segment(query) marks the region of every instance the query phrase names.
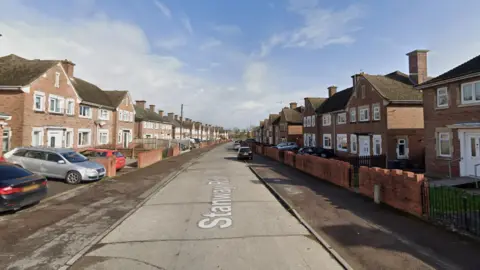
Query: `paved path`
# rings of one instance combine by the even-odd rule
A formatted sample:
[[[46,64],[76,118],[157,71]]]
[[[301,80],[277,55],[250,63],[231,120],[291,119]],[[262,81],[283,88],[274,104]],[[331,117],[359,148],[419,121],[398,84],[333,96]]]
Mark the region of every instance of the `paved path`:
[[[343,269],[318,242],[314,241],[306,229],[292,216],[283,207],[259,181],[244,163],[235,160],[235,154],[224,146],[220,146],[209,152],[165,187],[148,199],[141,207],[107,235],[84,256],[73,265],[71,269],[166,269],[170,270],[179,269],[257,269],[261,270],[268,269]]]

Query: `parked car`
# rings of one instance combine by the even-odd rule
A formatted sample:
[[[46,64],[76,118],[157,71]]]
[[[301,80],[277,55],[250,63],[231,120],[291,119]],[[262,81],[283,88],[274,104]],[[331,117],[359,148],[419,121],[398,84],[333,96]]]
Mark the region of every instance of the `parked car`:
[[[0,162],[0,212],[15,210],[16,211],[23,207],[37,203],[46,197],[47,193],[47,181],[45,177],[33,173],[10,163],[4,162]]]
[[[90,158],[101,157],[106,157],[115,156],[116,158],[116,170],[118,171],[124,168],[126,164],[126,158],[121,152],[113,150],[105,149],[97,149],[91,148],[93,149],[87,149],[80,152],[83,156]]]
[[[253,154],[250,148],[248,147],[240,147],[237,154],[237,158],[238,160],[245,159],[253,160]]]
[[[324,158],[331,158],[335,157],[335,154],[333,150],[332,149],[328,149],[321,147],[314,147],[314,153],[312,155],[318,156]]]
[[[233,146],[234,151],[235,150],[239,150],[241,147],[241,146],[240,142],[235,142]]]
[[[63,148],[35,147],[18,147],[4,154],[5,160],[30,171],[36,174],[42,175],[47,177],[63,179],[70,184],[77,184],[83,181],[93,181],[98,180],[104,177],[106,172],[104,166],[96,162],[89,161],[88,158],[79,153],[78,153],[71,149]]]
[[[245,140],[247,141],[245,142],[250,143],[256,143],[256,140],[252,138],[250,138]]]
[[[300,148],[297,153],[299,155],[310,155],[314,153],[315,153],[315,151],[314,147],[302,147],[304,148]]]
[[[286,151],[291,150],[298,150],[299,148],[299,147],[296,143],[292,142],[287,142],[286,144],[279,146],[277,144],[277,149]]]

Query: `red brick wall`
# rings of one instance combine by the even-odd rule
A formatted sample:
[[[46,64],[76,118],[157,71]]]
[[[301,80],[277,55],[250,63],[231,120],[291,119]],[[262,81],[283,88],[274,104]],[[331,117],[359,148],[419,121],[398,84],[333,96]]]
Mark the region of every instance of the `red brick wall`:
[[[342,161],[330,159],[326,159],[314,156],[308,155],[296,155],[296,168],[320,179],[325,180],[340,186],[344,187],[349,188],[350,184],[349,185],[350,180],[351,166],[350,164]]]
[[[153,150],[140,153],[138,153],[138,168],[143,168],[162,160],[162,157],[163,149],[159,149],[157,150]]]
[[[422,186],[424,179],[423,174],[415,174],[411,172],[406,172],[399,170],[391,170],[376,168],[360,167],[359,172],[359,189],[362,194],[372,198],[374,197],[374,187],[376,184],[380,185],[381,193],[380,198],[381,202],[385,203],[393,207],[418,216],[422,216]]]
[[[116,175],[116,158],[115,156],[111,156],[109,157],[105,157],[93,158],[92,160],[103,165],[105,167],[106,171],[106,176],[111,177],[117,176]]]
[[[295,162],[296,154],[293,152],[289,151],[285,151],[284,154],[284,163],[292,167],[295,167]]]
[[[264,153],[264,147],[261,145],[257,145],[256,148],[256,153],[259,154],[263,155]]]
[[[12,135],[10,139],[10,150],[18,146],[22,146],[22,136],[23,128],[22,130],[24,115],[24,93],[19,90],[15,91],[6,90],[2,90],[0,93],[0,112],[8,113],[12,117],[11,120],[7,121],[8,125],[6,128],[11,130]]]
[[[270,147],[267,147],[263,150],[265,151],[265,155],[275,160],[280,161],[284,161],[280,159],[280,151],[278,149]]]

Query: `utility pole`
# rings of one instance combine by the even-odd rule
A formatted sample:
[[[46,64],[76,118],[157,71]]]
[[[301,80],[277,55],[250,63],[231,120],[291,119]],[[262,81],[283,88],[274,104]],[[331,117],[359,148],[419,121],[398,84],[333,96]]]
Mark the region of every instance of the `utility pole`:
[[[183,137],[183,109],[184,105],[182,103],[181,106],[181,120],[180,135],[180,139],[184,138]]]

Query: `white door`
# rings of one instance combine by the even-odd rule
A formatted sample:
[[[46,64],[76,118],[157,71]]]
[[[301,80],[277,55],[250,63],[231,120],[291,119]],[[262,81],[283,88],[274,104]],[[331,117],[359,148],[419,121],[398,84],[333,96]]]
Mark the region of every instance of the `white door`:
[[[63,131],[59,130],[54,130],[56,131],[49,131],[47,132],[48,140],[48,146],[51,147],[57,148],[61,148],[63,144],[62,139],[63,141]]]
[[[402,139],[397,139],[397,144],[396,149],[397,159],[408,159],[408,152],[409,152],[407,139],[405,138],[400,138]]]
[[[476,134],[468,133],[466,135],[466,146],[465,163],[466,175],[475,176],[480,176],[480,166],[475,166],[480,163],[480,134]]]
[[[129,138],[129,132],[125,131],[123,131],[123,148],[128,148]]]
[[[368,136],[359,136],[358,138],[359,156],[370,156],[370,137]]]

